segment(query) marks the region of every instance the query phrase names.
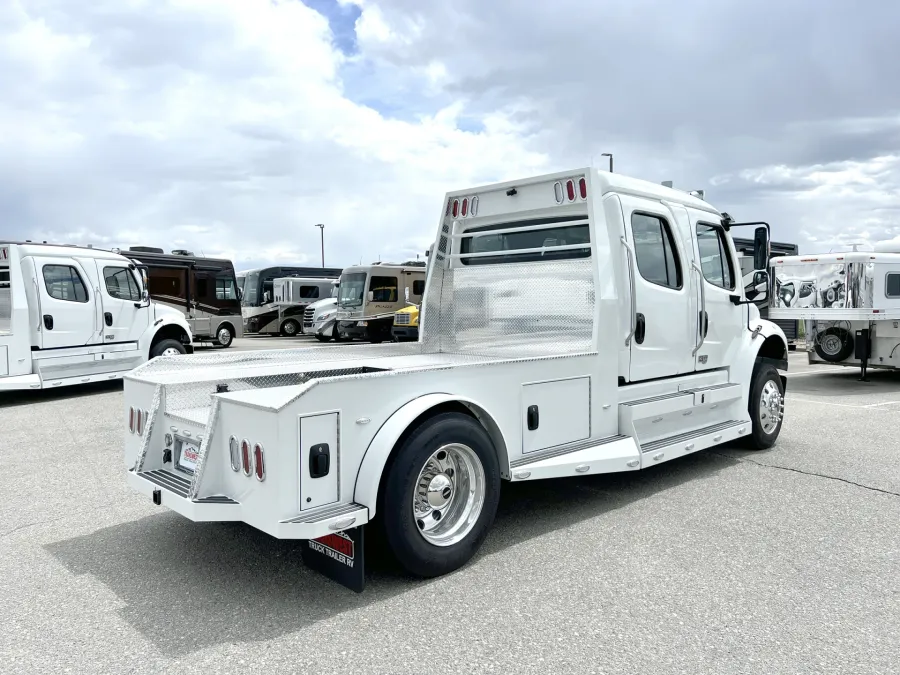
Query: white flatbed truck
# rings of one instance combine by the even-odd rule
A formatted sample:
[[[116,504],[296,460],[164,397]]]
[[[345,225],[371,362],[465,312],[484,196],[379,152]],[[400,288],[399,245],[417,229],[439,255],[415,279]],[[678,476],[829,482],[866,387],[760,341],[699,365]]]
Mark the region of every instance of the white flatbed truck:
[[[398,344],[302,348],[280,351],[160,358],[126,376],[124,404],[124,466],[129,484],[154,501],[194,521],[242,521],[278,538],[306,540],[305,562],[359,592],[364,585],[363,532],[371,522],[405,571],[425,578],[462,567],[477,552],[494,519],[502,483],[647,469],[737,439],[747,448],[770,448],[781,432],[788,347],[783,332],[746,299],[730,231],[739,225],[700,198],[653,183],[587,168],[448,193],[444,202],[427,279],[418,341]],[[567,329],[521,321],[522,311],[551,279],[572,288]],[[768,262],[769,225],[754,222],[755,266],[764,271]],[[460,306],[455,299],[483,296],[488,300],[479,308]],[[511,280],[517,282],[517,294],[504,293]],[[144,417],[141,430],[131,420]]]
[[[152,302],[148,294],[146,276],[134,262],[118,254],[93,248],[32,243],[0,242],[0,391],[49,388],[119,379],[133,368],[156,356],[192,353],[190,328],[181,311]]]

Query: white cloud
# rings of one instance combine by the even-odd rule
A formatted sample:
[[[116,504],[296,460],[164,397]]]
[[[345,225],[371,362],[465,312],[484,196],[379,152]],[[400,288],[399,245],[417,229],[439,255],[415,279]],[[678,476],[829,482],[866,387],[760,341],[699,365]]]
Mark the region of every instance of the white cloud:
[[[333,14],[359,7],[355,53],[343,54],[327,17],[296,0],[7,0],[0,8],[0,236],[127,246],[141,244],[191,248],[244,261],[268,259],[318,263],[318,222],[325,222],[327,262],[341,265],[367,259],[397,259],[423,251],[432,240],[444,192],[464,186],[606,160],[599,153],[614,152],[616,170],[693,189],[705,188],[710,201],[740,218],[770,220],[777,239],[799,242],[804,252],[854,237],[887,238],[900,234],[900,174],[896,152],[900,138],[900,90],[883,84],[900,79],[900,50],[892,35],[900,9],[886,3],[862,13],[841,5],[821,5],[815,14],[771,0],[737,6],[688,0],[677,4],[557,2],[524,6],[511,0],[336,0]]]
[[[456,103],[411,120],[391,119],[346,97],[339,73],[347,58],[333,47],[327,19],[295,0],[176,0],[123,4],[118,0],[75,11],[69,3],[18,4],[0,39],[0,71],[15,72],[12,96],[0,100],[0,174],[5,185],[0,194],[7,215],[1,236],[126,246],[144,244],[188,248],[242,260],[319,261],[318,221],[326,223],[326,262],[338,265],[380,257],[390,259],[421,253],[432,240],[444,191],[498,177],[541,170],[547,157],[527,149],[527,142],[501,111],[491,111],[480,134],[462,131],[455,125],[464,108]],[[428,67],[433,82],[440,78],[440,66]]]

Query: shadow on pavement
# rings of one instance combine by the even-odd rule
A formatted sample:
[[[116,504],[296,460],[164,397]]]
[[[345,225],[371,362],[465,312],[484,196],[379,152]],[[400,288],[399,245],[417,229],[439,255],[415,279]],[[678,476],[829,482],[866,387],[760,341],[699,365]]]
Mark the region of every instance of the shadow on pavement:
[[[121,379],[113,380],[87,384],[74,385],[51,389],[28,390],[7,392],[0,392],[0,408],[5,408],[44,402],[72,399],[123,390],[123,383]]]
[[[166,655],[180,656],[214,645],[268,640],[303,629],[319,621],[441,581],[408,579],[386,557],[367,545],[367,589],[360,595],[344,588],[302,565],[300,541],[278,540],[241,523],[197,524],[164,510],[157,515],[99,530],[95,533],[49,544],[45,548],[74,575],[90,574],[117,595],[125,605],[120,611],[124,619]],[[692,480],[708,478],[736,464],[737,460],[703,452],[646,471],[504,485],[495,525],[471,566],[514,545],[633,504]],[[455,573],[465,575],[467,567]]]

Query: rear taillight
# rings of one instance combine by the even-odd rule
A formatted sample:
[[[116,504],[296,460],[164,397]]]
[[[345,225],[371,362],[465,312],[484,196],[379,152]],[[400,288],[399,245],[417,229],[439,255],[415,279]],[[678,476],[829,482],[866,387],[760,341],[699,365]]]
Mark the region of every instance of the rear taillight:
[[[579,188],[579,193],[582,200],[587,200],[587,190],[586,179],[583,177],[581,177],[578,182]]]
[[[561,182],[557,181],[554,185],[554,194],[557,204],[562,204],[564,200],[564,193],[563,188]]]
[[[241,441],[241,456],[243,472],[248,477],[252,471],[252,462],[251,447],[249,442],[245,439]]]
[[[130,407],[129,412],[129,432],[134,433],[136,429],[136,410],[134,407]]]
[[[468,206],[469,202],[468,198],[464,198],[462,202],[461,211],[461,213],[462,217],[466,217],[468,213]]]
[[[255,471],[257,479],[261,481],[264,480],[265,476],[264,450],[260,443],[256,443],[254,448]]]
[[[454,218],[458,216],[460,204],[458,199],[454,199],[453,201],[451,213]]]
[[[142,410],[138,409],[136,412],[136,432],[139,436],[143,434],[144,419],[144,415]]]
[[[469,209],[470,215],[473,217],[477,215],[478,202],[479,200],[477,196],[473,196],[470,201],[470,205]]]
[[[241,467],[241,463],[240,444],[237,438],[232,435],[229,440],[230,460],[231,467],[234,472],[240,471]]]
[[[573,179],[566,180],[566,191],[567,199],[571,202],[575,200],[575,185]]]

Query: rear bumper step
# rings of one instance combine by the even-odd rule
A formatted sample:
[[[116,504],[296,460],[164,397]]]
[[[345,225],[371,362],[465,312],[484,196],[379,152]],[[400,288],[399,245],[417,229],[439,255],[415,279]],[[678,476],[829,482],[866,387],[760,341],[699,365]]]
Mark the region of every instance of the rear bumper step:
[[[369,512],[366,506],[355,503],[324,506],[282,521],[262,521],[245,512],[240,503],[224,495],[216,495],[189,500],[190,478],[165,470],[156,470],[136,473],[132,470],[127,472],[127,481],[133,489],[153,499],[154,503],[166,507],[195,522],[244,522],[279,539],[314,539],[346,529],[366,524],[369,519]]]

